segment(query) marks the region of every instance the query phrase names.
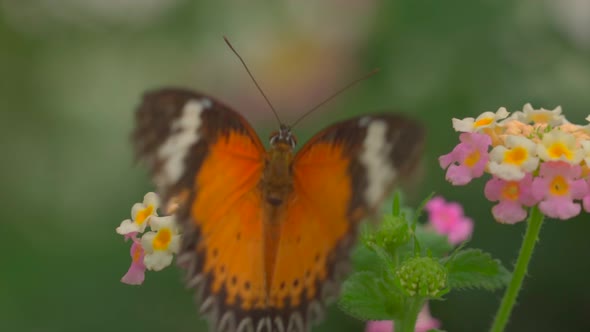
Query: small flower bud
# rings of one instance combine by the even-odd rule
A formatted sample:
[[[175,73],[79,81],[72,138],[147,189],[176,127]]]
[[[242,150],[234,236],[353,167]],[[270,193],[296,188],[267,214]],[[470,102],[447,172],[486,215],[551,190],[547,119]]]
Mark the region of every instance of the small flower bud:
[[[404,291],[410,296],[435,297],[445,290],[447,282],[447,272],[444,266],[432,258],[428,257],[414,257],[403,262],[396,272],[399,283]]]

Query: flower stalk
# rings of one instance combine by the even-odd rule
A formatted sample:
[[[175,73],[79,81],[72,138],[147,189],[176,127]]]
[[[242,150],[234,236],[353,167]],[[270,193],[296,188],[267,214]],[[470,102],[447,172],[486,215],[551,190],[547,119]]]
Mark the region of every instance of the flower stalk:
[[[409,297],[407,303],[407,310],[403,318],[401,319],[394,320],[395,332],[415,332],[416,323],[418,319],[418,315],[423,307],[424,303],[424,299],[417,297]]]
[[[538,207],[534,205],[531,209],[526,232],[515,267],[511,281],[505,292],[490,332],[503,332],[509,319],[518,295],[520,291],[524,278],[528,270],[528,266],[530,262],[540,232],[544,217]]]

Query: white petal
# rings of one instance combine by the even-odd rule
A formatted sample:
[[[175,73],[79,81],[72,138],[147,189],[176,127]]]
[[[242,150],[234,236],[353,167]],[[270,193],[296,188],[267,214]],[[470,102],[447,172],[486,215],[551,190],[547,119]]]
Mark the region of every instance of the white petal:
[[[472,118],[466,118],[462,120],[454,118],[452,120],[454,130],[460,132],[472,132],[473,130],[473,125],[476,119]]]
[[[509,116],[509,113],[505,107],[500,107],[496,112],[495,116],[496,120],[500,120],[505,118]]]
[[[578,164],[584,159],[585,155],[584,151],[581,149],[576,149],[574,155],[573,159],[570,161],[568,161],[572,164]]]
[[[138,213],[146,207],[141,203],[136,203],[132,206],[131,215],[131,219],[135,220]]]
[[[158,196],[158,195],[153,192],[149,192],[144,196],[143,205],[146,207],[150,205],[154,206],[154,210],[153,214],[156,215],[156,210],[159,208],[160,204],[160,200]]]
[[[520,168],[513,165],[505,164],[501,164],[494,162],[490,162],[489,167],[490,172],[500,178],[509,181],[515,181],[520,180],[524,178],[525,174]]]
[[[144,263],[147,269],[157,271],[159,271],[168,266],[172,263],[173,255],[169,253],[161,251],[157,251],[152,253],[144,255]]]
[[[155,216],[151,217],[150,224],[151,229],[155,231],[156,231],[162,228],[169,228],[173,234],[177,234],[178,232],[178,227],[176,223],[175,216],[173,215],[171,216]]]
[[[119,234],[124,235],[135,232],[142,232],[143,230],[135,223],[132,220],[128,219],[122,222],[119,227],[116,228],[116,232]]]
[[[489,155],[490,159],[491,160],[497,162],[502,162],[504,158],[504,154],[507,150],[507,148],[503,146],[499,145],[495,147],[492,150]]]
[[[537,169],[539,162],[539,158],[533,157],[529,157],[526,161],[525,160],[521,166],[522,169],[527,172],[531,172]]]
[[[523,106],[523,111],[526,115],[527,114],[534,111],[534,109],[531,104],[532,103],[528,103]]]
[[[154,252],[153,245],[153,241],[157,233],[153,232],[147,232],[142,236],[141,241],[142,246],[146,254]]]

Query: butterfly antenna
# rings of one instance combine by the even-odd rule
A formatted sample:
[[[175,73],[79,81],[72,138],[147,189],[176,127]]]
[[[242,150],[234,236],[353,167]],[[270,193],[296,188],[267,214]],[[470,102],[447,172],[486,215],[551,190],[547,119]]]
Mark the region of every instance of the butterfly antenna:
[[[243,59],[240,55],[235,49],[230,42],[226,36],[222,36],[224,40],[228,46],[238,58],[242,64],[259,91],[262,95],[270,107],[276,118],[280,125],[282,123],[279,118],[278,114],[270,101],[254,77]]]
[[[365,75],[353,81],[347,85],[338,90],[328,97],[311,109],[305,113],[289,127],[292,128],[303,119],[310,114],[322,106],[327,103],[346,90],[352,87],[358,83],[365,80],[379,72],[381,68],[376,68],[371,71]]]

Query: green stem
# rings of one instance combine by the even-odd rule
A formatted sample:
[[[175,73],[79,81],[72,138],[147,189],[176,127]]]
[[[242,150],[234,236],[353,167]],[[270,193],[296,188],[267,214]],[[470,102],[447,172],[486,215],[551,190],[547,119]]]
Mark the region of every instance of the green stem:
[[[405,314],[403,319],[394,320],[395,332],[414,332],[417,319],[418,315],[422,308],[425,301],[421,298],[410,297],[412,298],[408,298]]]
[[[520,252],[516,263],[511,281],[505,293],[495,318],[494,322],[490,331],[493,332],[503,332],[509,319],[518,295],[522,285],[523,280],[527,272],[529,263],[540,232],[544,217],[536,205],[530,209],[530,216],[528,221],[527,228]]]

